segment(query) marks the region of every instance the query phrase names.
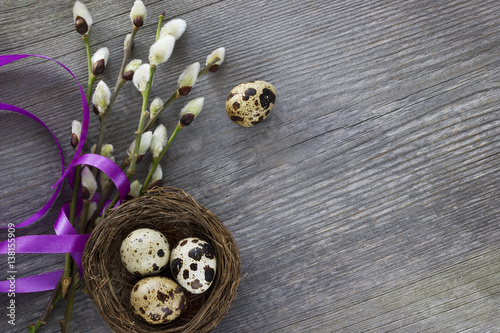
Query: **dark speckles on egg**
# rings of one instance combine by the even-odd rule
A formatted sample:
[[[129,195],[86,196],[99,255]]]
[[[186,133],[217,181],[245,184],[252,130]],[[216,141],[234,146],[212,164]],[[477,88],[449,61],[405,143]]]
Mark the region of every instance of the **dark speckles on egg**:
[[[164,257],[165,253],[163,250],[164,249],[159,249],[157,253],[158,256],[160,257]]]
[[[170,297],[167,294],[163,293],[160,291],[158,291],[156,296],[159,301],[164,302]]]
[[[274,93],[270,89],[264,88],[262,91],[262,92],[259,97],[259,98],[261,105],[264,109],[268,109],[270,106],[270,105],[275,103],[276,97]]]
[[[186,245],[188,241],[186,240],[185,240],[181,242],[180,245],[181,246],[182,246]]]
[[[191,287],[194,289],[198,289],[202,287],[203,286],[199,280],[198,279],[194,280],[191,284]]]
[[[189,270],[185,269],[183,272],[183,278],[187,280],[188,279],[190,274],[189,275]]]
[[[168,308],[169,307],[165,308],[162,307],[161,310],[164,313],[163,318],[164,319],[168,318],[167,317],[173,313],[172,309]]]
[[[183,264],[183,260],[180,258],[176,258],[172,260],[171,267],[172,273],[176,278],[181,269]]]
[[[191,265],[190,263],[190,268],[192,271],[196,271],[198,266],[197,263],[192,263]]]
[[[203,254],[203,250],[202,248],[197,246],[189,251],[188,256],[193,259],[193,260],[198,261],[200,260]]]
[[[155,322],[159,321],[162,318],[160,314],[154,313],[150,313],[149,315],[152,321]]]
[[[202,251],[204,256],[209,259],[213,259],[215,255],[213,248],[207,243],[204,243],[202,246]]]

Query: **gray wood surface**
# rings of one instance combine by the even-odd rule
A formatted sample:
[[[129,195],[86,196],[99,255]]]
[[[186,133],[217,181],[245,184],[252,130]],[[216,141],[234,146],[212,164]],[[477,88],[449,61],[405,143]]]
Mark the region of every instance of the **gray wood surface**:
[[[242,277],[237,298],[215,332],[500,332],[500,186],[498,179],[500,172],[500,5],[499,1],[358,1],[145,1],[149,15],[144,29],[139,32],[133,57],[146,59],[159,13],[166,11],[166,19],[180,17],[189,25],[168,63],[158,69],[152,95],[167,99],[173,91],[177,77],[187,64],[201,60],[216,47],[226,46],[226,61],[216,74],[202,77],[190,95],[206,97],[203,113],[174,142],[163,165],[164,184],[181,187],[220,217],[235,237],[241,251]],[[43,205],[61,168],[52,139],[39,125],[23,117],[0,110],[0,223],[22,221]],[[72,25],[72,1],[0,0],[0,54],[23,53],[47,55],[67,65],[86,86],[85,51]],[[67,160],[73,155],[69,142],[71,120],[79,118],[79,98],[70,75],[51,62],[28,58],[0,69],[0,101],[21,106],[41,117],[62,141]],[[123,39],[130,29],[128,14],[133,1],[85,1],[95,21],[91,31],[92,52],[105,45],[112,51],[103,79],[112,87],[120,65]],[[223,106],[228,92],[239,83],[257,78],[274,83],[278,94],[276,106],[267,120],[253,128],[239,128],[228,119]],[[129,83],[116,101],[106,141],[115,145],[117,159],[122,158],[136,128],[141,97]],[[17,326],[9,327],[2,313],[0,331],[25,332],[28,324],[39,317],[51,292],[17,295]],[[109,332],[86,296],[78,294],[71,329],[75,332]],[[63,255],[17,255],[19,273],[24,276],[62,268]],[[54,233],[52,224],[62,204],[70,199],[67,183],[53,208],[34,226],[17,231],[17,235]],[[177,100],[161,120],[171,132],[185,100]],[[57,332],[65,308],[61,303],[41,332]],[[90,141],[95,139],[97,120],[92,117]],[[6,260],[0,260],[0,279],[6,276]],[[0,308],[5,309],[7,297],[0,294]]]

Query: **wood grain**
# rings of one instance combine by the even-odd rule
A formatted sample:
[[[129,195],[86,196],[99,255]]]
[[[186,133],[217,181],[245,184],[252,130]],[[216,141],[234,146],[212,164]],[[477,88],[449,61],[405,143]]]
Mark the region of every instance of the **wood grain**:
[[[499,294],[500,148],[500,3],[491,0],[479,1],[264,1],[146,2],[149,18],[139,36],[132,56],[146,60],[159,12],[167,11],[167,18],[184,18],[189,26],[166,66],[159,67],[152,95],[168,99],[183,68],[221,46],[227,48],[226,61],[217,73],[202,78],[193,89],[191,97],[205,96],[205,106],[200,117],[175,140],[163,166],[165,184],[181,187],[222,219],[240,246],[243,275],[236,301],[215,332],[500,332]],[[19,116],[0,111],[0,209],[1,223],[23,220],[43,205],[61,169],[51,137],[38,126]],[[72,1],[4,0],[0,2],[0,54],[19,53],[42,54],[67,64],[85,86],[84,46],[72,26]],[[76,86],[67,73],[47,61],[30,59],[0,68],[0,101],[21,106],[41,117],[61,141],[68,160],[73,154],[68,144],[71,120],[78,118],[79,104]],[[112,86],[119,68],[123,38],[130,31],[128,13],[133,1],[85,1],[95,21],[92,31],[92,52],[105,45],[111,50],[110,62],[102,79]],[[228,92],[239,83],[258,78],[275,84],[278,104],[265,122],[251,129],[237,127],[225,116],[224,103]],[[122,159],[136,127],[141,97],[134,87],[127,84],[116,102],[106,140],[115,146],[117,160]],[[18,318],[13,332],[21,332],[41,314],[50,292],[16,295]],[[71,327],[74,332],[109,332],[85,295],[78,295]],[[17,255],[18,269],[25,276],[62,268],[62,255]],[[53,208],[36,225],[16,232],[20,235],[53,233],[52,224],[62,204],[69,199],[67,184]],[[65,305],[60,303],[42,332],[58,332]],[[178,100],[161,120],[171,132],[179,110],[187,100]],[[92,118],[90,140],[94,140],[97,120]],[[0,279],[5,279],[6,263],[0,263]],[[138,176],[147,170],[147,157]],[[8,297],[0,295],[1,307]]]

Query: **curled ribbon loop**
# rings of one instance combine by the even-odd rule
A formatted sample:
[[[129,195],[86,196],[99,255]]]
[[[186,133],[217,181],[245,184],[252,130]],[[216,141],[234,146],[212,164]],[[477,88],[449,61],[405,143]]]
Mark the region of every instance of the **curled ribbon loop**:
[[[71,173],[76,165],[86,164],[97,168],[109,176],[116,186],[122,200],[126,197],[130,189],[129,181],[121,168],[109,159],[99,155],[91,154],[81,155],[88,131],[89,115],[89,109],[85,94],[75,75],[65,66],[61,63],[45,56],[37,55],[2,55],[0,59],[0,67],[17,60],[32,56],[43,58],[56,62],[70,73],[78,84],[82,102],[82,129],[79,143],[74,156],[65,171],[64,168],[64,157],[61,147],[54,134],[43,121],[29,112],[14,105],[0,103],[0,109],[15,112],[27,116],[41,124],[50,132],[56,143],[61,157],[62,169],[60,178],[52,187],[55,191],[51,198],[40,210],[24,221],[16,225],[16,227],[25,227],[35,222],[47,212],[58,196],[64,179]],[[15,253],[70,253],[82,273],[82,268],[81,264],[84,247],[90,234],[78,234],[68,219],[69,203],[65,203],[54,225],[56,235],[39,235],[15,237]],[[16,293],[24,293],[50,290],[55,288],[63,271],[58,271],[4,281],[0,281],[0,292],[8,293],[12,291],[13,284]],[[8,240],[0,243],[0,254],[7,254],[13,249],[9,247]],[[77,214],[81,209],[81,200],[77,204]]]

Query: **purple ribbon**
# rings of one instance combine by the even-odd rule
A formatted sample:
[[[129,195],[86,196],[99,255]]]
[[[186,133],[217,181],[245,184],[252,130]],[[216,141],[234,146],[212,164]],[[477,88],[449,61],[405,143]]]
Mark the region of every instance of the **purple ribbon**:
[[[97,168],[106,174],[115,184],[123,201],[130,190],[128,179],[120,167],[106,157],[94,154],[80,155],[87,135],[89,119],[89,109],[85,94],[75,75],[65,66],[61,63],[45,56],[37,55],[2,55],[0,59],[0,67],[20,59],[32,56],[43,58],[56,62],[70,73],[78,84],[82,102],[82,130],[79,143],[77,147],[73,158],[66,169],[64,169],[64,155],[59,143],[54,134],[43,121],[29,112],[14,105],[0,103],[0,109],[15,112],[27,116],[41,124],[49,131],[57,145],[61,157],[62,169],[60,179],[51,187],[56,190],[47,203],[37,212],[24,221],[16,225],[16,227],[25,227],[35,222],[45,214],[55,201],[60,191],[64,179],[73,172],[76,165],[89,165]],[[15,248],[9,248],[8,239],[0,244],[0,254],[6,254],[13,250],[17,253],[70,253],[82,273],[81,259],[84,248],[90,234],[78,234],[68,219],[69,204],[65,203],[59,215],[54,224],[55,235],[39,235],[15,237]],[[0,281],[0,292],[7,293],[11,292],[24,293],[50,290],[55,288],[63,271],[58,271],[4,281]],[[76,207],[78,214],[81,210],[81,200]]]

